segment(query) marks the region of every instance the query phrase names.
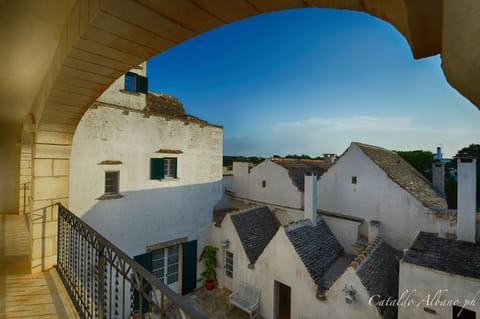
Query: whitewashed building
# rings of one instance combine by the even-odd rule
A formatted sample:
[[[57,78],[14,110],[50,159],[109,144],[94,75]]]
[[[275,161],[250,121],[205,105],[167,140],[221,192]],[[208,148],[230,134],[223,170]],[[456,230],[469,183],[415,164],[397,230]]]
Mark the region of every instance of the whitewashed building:
[[[182,105],[176,98],[164,94],[146,93],[146,71],[144,63],[120,78],[100,97],[84,115],[78,126],[73,139],[70,169],[70,209],[130,256],[143,255],[136,259],[178,292],[188,292],[196,286],[196,268],[199,255],[208,238],[213,207],[222,196],[222,128],[187,114]]]
[[[447,319],[456,318],[463,319],[478,318],[480,314],[480,245],[470,242],[439,238],[435,233],[420,232],[400,263],[399,294],[406,296],[401,300],[403,304],[399,309],[399,319],[407,319],[412,318],[427,319],[432,318]]]
[[[369,241],[379,235],[388,243],[398,250],[408,248],[420,230],[439,233],[443,237],[456,237],[456,212],[448,211],[445,197],[433,187],[431,183],[395,152],[375,146],[353,142],[350,146],[328,170],[322,176],[318,182],[317,192],[318,196],[318,207],[320,211],[358,217],[363,220],[358,229],[358,238]]]
[[[319,177],[325,170],[323,161],[317,160],[308,160],[275,158],[271,158],[265,160],[253,168],[249,168],[249,164],[245,162],[233,162],[233,179],[231,189],[235,197],[279,206],[283,206],[287,209],[303,209],[304,205],[304,177],[306,173],[310,174],[314,173]]]
[[[260,313],[265,319],[282,318],[307,318],[312,319],[321,317],[342,318],[396,318],[397,308],[377,306],[368,302],[373,295],[378,294],[386,298],[396,298],[398,290],[398,262],[391,247],[377,238],[357,257],[346,253],[323,219],[303,220],[283,226],[268,207],[262,206],[239,212],[225,214],[223,219],[212,230],[212,243],[220,248],[220,267],[221,271],[218,275],[220,286],[236,291],[241,281],[249,283],[261,291]]]

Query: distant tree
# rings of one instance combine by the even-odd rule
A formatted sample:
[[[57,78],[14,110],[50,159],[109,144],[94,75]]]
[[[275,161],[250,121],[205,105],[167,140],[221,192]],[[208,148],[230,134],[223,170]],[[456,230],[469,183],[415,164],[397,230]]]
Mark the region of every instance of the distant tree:
[[[398,154],[417,170],[424,175],[427,179],[431,181],[432,175],[433,153],[429,151],[417,150],[412,151],[396,151]]]
[[[264,161],[266,159],[262,157],[258,157],[254,156],[255,157],[248,157],[248,161],[254,164],[258,164]]]
[[[479,164],[478,161],[480,158],[480,144],[471,144],[467,147],[465,147],[458,151],[456,157],[466,156],[470,156],[476,158],[477,160],[477,165]]]
[[[448,175],[446,176],[445,183],[445,196],[447,201],[448,207],[448,208],[452,209],[456,209],[457,207],[457,183],[455,179],[451,174],[447,173]]]
[[[310,159],[312,158],[308,155],[304,154],[299,155],[295,154],[289,154],[284,158],[295,159]]]

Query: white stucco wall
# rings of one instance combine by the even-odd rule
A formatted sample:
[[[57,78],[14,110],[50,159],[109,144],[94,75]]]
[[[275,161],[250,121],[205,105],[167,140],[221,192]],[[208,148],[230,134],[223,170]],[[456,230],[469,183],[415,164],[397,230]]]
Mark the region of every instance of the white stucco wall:
[[[290,178],[287,169],[267,159],[258,165],[254,167],[248,173],[247,163],[234,163],[233,169],[234,179],[232,185],[232,189],[235,196],[272,204],[294,208],[303,208],[303,193],[299,191]],[[262,181],[266,181],[266,187],[262,187]]]
[[[234,253],[234,280],[225,280],[224,269],[224,258],[219,259],[219,279],[220,285],[234,291],[238,288],[240,281],[245,281],[253,285],[261,290],[260,314],[267,319],[274,319],[275,295],[275,280],[291,287],[291,318],[315,319],[320,317],[331,318],[380,318],[376,309],[368,304],[369,295],[360,282],[353,269],[349,268],[334,284],[327,292],[327,300],[321,301],[316,297],[317,288],[306,268],[290,242],[283,227],[281,227],[256,262],[254,269],[248,269],[249,262],[229,214],[222,222],[221,228],[213,227],[211,240],[213,244],[219,247],[222,240],[229,239],[230,243],[228,250]],[[351,305],[345,303],[343,290],[346,285],[354,287],[357,292],[356,297],[358,301]],[[224,249],[219,256],[224,256]]]
[[[409,305],[399,306],[399,319],[407,319],[411,318],[426,319],[434,318],[443,319],[452,319],[452,306],[445,303],[447,301],[453,301],[458,300],[457,306],[471,310],[476,312],[477,318],[480,313],[480,280],[466,277],[458,275],[454,275],[404,262],[400,261],[399,296],[404,292],[409,292],[408,297],[403,300],[410,301]],[[424,307],[434,310],[437,313],[434,315],[425,311]],[[475,299],[475,303],[470,303]],[[435,298],[436,293],[438,297]]]
[[[141,110],[145,107],[145,94],[136,92],[127,92],[124,90],[125,84],[125,80],[124,76],[121,76],[105,91],[102,94],[97,100],[97,101],[106,103],[110,103],[116,105],[127,106],[132,109]],[[147,76],[147,63],[144,62],[133,69],[129,71],[142,76]]]
[[[88,110],[80,122],[74,135],[70,168],[70,209],[127,253],[132,256],[145,252],[146,246],[182,237],[188,237],[188,240],[198,240],[198,254],[206,241],[210,228],[213,207],[222,196],[222,128],[191,122],[187,124],[181,121],[154,116],[145,118],[142,113],[134,112],[124,115],[122,110],[101,106],[97,108]],[[177,157],[177,179],[150,180],[150,157]],[[97,200],[104,192],[105,171],[109,170],[120,171],[120,192],[124,197],[117,199]],[[183,154],[169,154],[155,153],[160,149],[180,150]],[[121,165],[98,165],[105,160],[122,161]]]
[[[428,208],[426,208],[414,197],[389,178],[384,171],[368,158],[357,145],[353,144],[336,162],[328,171],[324,173],[318,182],[318,209],[340,213],[365,219],[364,232],[364,236],[368,237],[367,225],[372,220],[377,220],[381,222],[380,233],[387,243],[398,249],[408,248],[420,230],[434,232],[439,232],[439,222]],[[352,176],[357,176],[357,184],[352,184]]]
[[[344,219],[327,216],[322,216],[328,226],[339,242],[347,253],[352,254],[356,254],[360,253],[359,248],[355,247],[358,239],[358,233],[360,222],[352,221]]]

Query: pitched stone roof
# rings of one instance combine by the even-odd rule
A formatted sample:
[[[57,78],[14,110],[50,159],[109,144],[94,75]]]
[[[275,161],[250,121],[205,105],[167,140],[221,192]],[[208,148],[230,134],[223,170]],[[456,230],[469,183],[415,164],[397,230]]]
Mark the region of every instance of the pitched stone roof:
[[[460,275],[473,278],[480,278],[480,245],[470,242],[440,238],[435,233],[420,232],[412,245],[404,256],[403,261],[412,264],[441,271],[452,274]]]
[[[221,224],[226,215],[233,212],[241,210],[239,208],[231,207],[227,207],[229,208],[217,209],[213,210],[213,221],[215,225],[215,226],[219,227]]]
[[[289,173],[290,178],[299,191],[304,192],[304,177],[306,173],[313,173],[317,174],[317,179],[326,171],[325,166],[323,161],[319,160],[293,159],[277,158],[271,158],[270,160],[275,163],[287,169]]]
[[[398,263],[393,248],[377,237],[362,253],[355,258],[351,265],[355,270],[360,280],[371,296],[379,295],[381,299],[385,299],[390,298],[394,300],[398,299],[398,284],[399,274]],[[398,307],[388,306],[377,306],[378,310],[383,318],[397,318]]]
[[[328,269],[332,264],[342,253],[343,249],[327,225],[324,220],[320,219],[315,227],[308,221],[302,221],[286,226],[285,229],[287,236],[304,264],[315,283],[322,289],[324,283],[323,276]]]
[[[261,207],[255,208],[245,211],[231,214],[231,219],[235,227],[247,256],[249,258],[250,264],[254,265],[256,261],[275,234],[280,226],[280,223],[274,214],[270,210],[267,206],[263,206]]]
[[[433,188],[432,184],[419,172],[400,156],[396,152],[390,151],[380,147],[354,142],[363,152],[366,155],[375,163],[395,182],[401,187],[418,199],[425,207],[434,208],[447,208],[447,203],[445,197]]]
[[[155,116],[161,116],[170,119],[175,119],[183,121],[186,123],[192,122],[197,123],[201,125],[208,126],[212,126],[222,128],[221,126],[215,125],[201,119],[195,116],[187,114],[182,103],[175,97],[165,93],[148,92],[146,99],[146,104],[144,112],[148,116],[152,115]]]

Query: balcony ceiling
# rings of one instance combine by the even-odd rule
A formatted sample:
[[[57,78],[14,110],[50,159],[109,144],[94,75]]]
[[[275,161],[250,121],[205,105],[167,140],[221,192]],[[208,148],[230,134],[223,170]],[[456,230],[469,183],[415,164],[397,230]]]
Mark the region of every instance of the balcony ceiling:
[[[75,0],[54,0],[42,1],[17,0],[13,1],[0,1],[0,20],[2,24],[0,31],[0,67],[3,71],[0,81],[0,122],[22,122],[30,110],[33,102],[49,67],[53,56],[58,45],[61,33]]]
[[[410,45],[414,57],[419,58],[442,53],[442,65],[450,83],[473,102],[480,102],[480,92],[475,84],[480,77],[480,69],[468,66],[477,64],[479,59],[475,49],[467,55],[465,47],[471,47],[470,37],[476,35],[476,28],[480,25],[473,9],[480,7],[472,2],[468,5],[450,4],[449,10],[442,8],[442,2],[437,0],[424,0],[420,1],[404,0],[375,1],[369,0],[229,0],[156,0],[16,0],[0,2],[0,20],[2,24],[0,31],[0,66],[4,71],[0,84],[0,122],[34,123],[38,126],[47,125],[63,131],[73,132],[82,115],[95,99],[120,75],[148,58],[198,34],[231,22],[266,12],[291,8],[316,7],[347,9],[367,12],[390,23],[405,36]]]

